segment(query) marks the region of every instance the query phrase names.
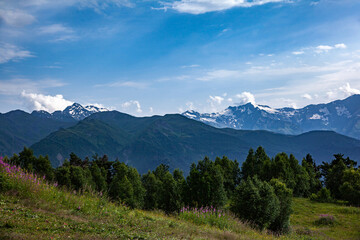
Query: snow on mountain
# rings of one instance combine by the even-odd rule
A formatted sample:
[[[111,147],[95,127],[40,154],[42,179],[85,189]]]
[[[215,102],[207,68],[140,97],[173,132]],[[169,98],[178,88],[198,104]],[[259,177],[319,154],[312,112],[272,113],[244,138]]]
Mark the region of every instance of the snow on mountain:
[[[275,109],[265,105],[254,105],[250,103],[238,106],[231,106],[221,112],[215,113],[201,113],[194,111],[187,111],[182,114],[188,118],[203,122],[209,125],[220,128],[230,128],[252,130],[266,130],[286,134],[300,134],[308,131],[317,130],[331,130],[349,136],[360,139],[360,95],[353,95],[343,100],[339,100],[325,104],[309,105],[301,109],[285,108]]]
[[[52,113],[49,113],[45,111],[33,111],[32,114],[35,115],[45,118],[52,118],[57,120],[68,121],[80,121],[93,114],[99,112],[109,111],[108,109],[95,106],[91,105],[83,107],[83,106],[77,103],[72,104],[74,105],[69,106],[62,111],[56,111]]]

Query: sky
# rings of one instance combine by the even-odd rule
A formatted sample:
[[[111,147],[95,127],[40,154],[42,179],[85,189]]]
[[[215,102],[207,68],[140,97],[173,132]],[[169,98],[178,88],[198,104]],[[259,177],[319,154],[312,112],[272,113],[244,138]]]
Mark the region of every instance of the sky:
[[[51,112],[62,109],[75,102],[85,105],[91,104],[139,116],[182,112],[186,110],[195,110],[201,112],[218,112],[227,107],[251,102],[276,108],[287,107],[300,108],[310,104],[325,103],[360,93],[360,1],[355,0],[174,0],[9,0],[0,0],[0,113],[20,109],[30,112],[34,110],[45,110]]]

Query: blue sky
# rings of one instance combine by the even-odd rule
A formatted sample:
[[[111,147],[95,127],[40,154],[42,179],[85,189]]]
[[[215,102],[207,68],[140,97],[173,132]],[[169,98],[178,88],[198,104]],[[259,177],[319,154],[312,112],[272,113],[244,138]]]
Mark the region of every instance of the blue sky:
[[[250,102],[277,107],[302,107],[309,104],[327,102],[360,93],[360,2],[356,0],[207,0],[185,0],[167,1],[145,0],[64,0],[60,1],[44,0],[0,0],[0,113],[15,109],[55,111],[75,102],[83,104],[95,104],[139,116],[180,112],[191,109],[203,112],[213,112],[220,111],[228,106]]]

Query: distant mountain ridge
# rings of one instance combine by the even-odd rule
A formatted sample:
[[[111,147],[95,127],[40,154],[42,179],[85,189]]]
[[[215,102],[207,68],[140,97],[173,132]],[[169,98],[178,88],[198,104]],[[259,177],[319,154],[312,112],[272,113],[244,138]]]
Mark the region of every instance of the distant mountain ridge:
[[[18,153],[22,150],[24,146],[29,146],[39,141],[51,133],[58,130],[61,128],[66,128],[74,125],[79,121],[84,119],[94,113],[108,111],[108,109],[96,107],[92,105],[84,107],[77,103],[75,103],[61,111],[57,111],[50,113],[42,110],[40,111],[34,111],[30,114],[21,110],[16,110],[1,114],[0,112],[0,156],[5,155],[11,155],[14,153]]]
[[[75,103],[70,106],[69,106],[62,111],[56,111],[52,113],[49,113],[43,110],[38,111],[34,111],[30,114],[40,117],[45,118],[49,118],[57,120],[66,121],[79,121],[84,119],[92,114],[99,112],[102,112],[109,111],[108,109],[99,107],[92,105],[87,106],[83,106],[77,103]]]
[[[307,153],[311,153],[317,162],[326,161],[331,161],[334,153],[342,153],[355,160],[360,160],[360,141],[353,138],[348,137],[329,131],[314,131],[296,136],[286,135],[265,131],[253,131],[215,128],[197,121],[192,120],[178,114],[170,114],[163,116],[141,117],[135,117],[115,111],[95,113],[70,128],[62,129],[52,133],[45,138],[31,146],[36,155],[42,154],[49,156],[53,166],[61,165],[65,158],[69,158],[69,154],[73,152],[82,158],[96,154],[102,155],[106,154],[111,159],[117,159],[137,168],[142,174],[162,163],[167,164],[173,169],[178,168],[185,170],[189,169],[190,164],[208,156],[213,159],[217,156],[225,155],[232,159],[238,159],[240,163],[244,161],[250,148],[256,148],[260,145],[264,147],[267,153],[272,156],[280,152],[293,153],[300,161]]]
[[[218,128],[230,128],[246,130],[266,130],[286,134],[301,134],[309,131],[320,130],[328,130],[337,132],[344,135],[360,139],[360,95],[354,95],[342,100],[338,100],[325,104],[309,105],[301,109],[287,108],[282,108],[276,109],[263,105],[254,105],[250,103],[244,105],[227,107],[223,112],[213,113],[201,113],[194,111],[185,111],[182,115]]]

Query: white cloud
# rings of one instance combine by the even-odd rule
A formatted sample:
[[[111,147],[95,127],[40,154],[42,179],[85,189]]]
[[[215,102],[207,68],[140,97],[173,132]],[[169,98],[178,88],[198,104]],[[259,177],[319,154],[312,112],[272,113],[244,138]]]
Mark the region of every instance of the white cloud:
[[[141,106],[139,101],[135,100],[130,100],[132,101],[128,101],[124,103],[121,105],[124,110],[127,110],[131,108],[131,107],[135,107],[136,112],[138,113],[142,113],[142,111]]]
[[[7,24],[11,26],[20,27],[33,23],[35,21],[35,17],[21,10],[17,9],[8,10],[0,9],[0,19],[1,19]]]
[[[207,72],[205,76],[199,77],[198,76],[197,80],[204,81],[209,81],[219,79],[221,79],[235,77],[240,73],[238,71],[232,70],[220,69],[222,70],[216,70]]]
[[[212,97],[214,96],[209,96],[210,100],[210,102],[216,104],[220,105],[224,100],[224,98],[219,96],[216,96]]]
[[[153,113],[153,107],[149,107],[149,112],[152,113]]]
[[[22,99],[26,102],[23,103],[28,107],[29,110],[44,110],[49,112],[53,112],[57,110],[63,110],[68,106],[74,103],[72,102],[67,100],[61,95],[54,95],[56,96],[47,95],[32,93],[27,93],[24,91],[22,91],[21,95]]]
[[[306,93],[307,94],[303,94],[302,97],[303,98],[308,100],[312,100],[313,99],[311,95]]]
[[[75,35],[74,30],[61,24],[51,24],[53,25],[44,26],[39,28],[39,34],[46,35],[55,35],[56,37],[52,40],[50,41],[54,42],[73,41],[74,41],[80,38],[79,37]]]
[[[353,88],[352,89],[349,83],[346,83],[345,85],[339,88],[339,90],[345,93],[347,95],[345,96],[350,96],[356,94],[360,94],[360,90]]]
[[[341,44],[337,44],[333,47],[340,49],[345,49],[348,47],[343,43],[339,43]]]
[[[18,61],[18,60],[30,57],[34,57],[31,52],[27,51],[28,50],[23,50],[16,46],[11,44],[4,43],[0,43],[0,64],[5,63],[11,61]]]
[[[127,0],[73,0],[73,2],[80,4],[81,7],[91,8],[95,10],[97,12],[101,12],[111,6],[122,7],[134,7],[134,3],[131,2],[133,1]]]
[[[201,66],[197,64],[193,64],[191,65],[186,65],[180,67],[182,68],[196,68]]]
[[[247,104],[245,103],[250,103],[254,105],[256,105],[255,98],[255,97],[252,93],[248,92],[242,92],[241,94],[237,94],[236,97],[238,100],[240,105]]]
[[[160,9],[168,10],[166,9],[172,9],[182,13],[197,14],[201,14],[209,12],[226,10],[231,8],[238,7],[251,7],[265,4],[269,3],[290,2],[285,0],[181,0],[177,1],[164,3],[164,7]]]
[[[320,53],[327,52],[333,49],[334,47],[327,45],[319,45],[318,47],[317,45],[315,52]]]
[[[304,51],[295,51],[291,53],[294,55],[301,55],[305,53]]]
[[[50,34],[67,33],[73,33],[74,31],[70,28],[63,26],[65,25],[59,24],[54,24],[50,25],[41,27],[40,26],[39,33],[44,34]]]
[[[315,52],[317,53],[321,53],[328,52],[331,50],[336,49],[346,49],[347,47],[344,43],[340,43],[338,44],[333,45],[335,46],[324,45],[320,45],[315,48]]]
[[[128,81],[122,82],[124,81],[118,81],[120,82],[115,82],[104,84],[98,84],[93,87],[128,87],[132,88],[143,89],[147,87],[149,85],[146,83],[140,82]]]

